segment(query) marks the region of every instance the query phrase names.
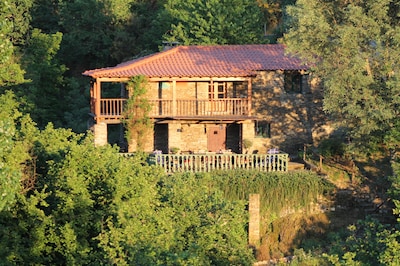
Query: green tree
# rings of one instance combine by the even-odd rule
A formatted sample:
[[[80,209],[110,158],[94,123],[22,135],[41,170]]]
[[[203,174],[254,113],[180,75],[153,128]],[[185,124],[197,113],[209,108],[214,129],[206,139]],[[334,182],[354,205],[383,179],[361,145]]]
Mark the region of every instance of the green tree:
[[[29,127],[18,134],[19,138],[25,136],[31,155],[35,160],[37,180],[30,190],[15,194],[13,208],[6,208],[0,211],[0,260],[6,264],[33,264],[80,265],[84,264],[153,265],[216,265],[249,264],[254,260],[251,251],[248,247],[245,226],[247,219],[243,201],[227,200],[217,187],[210,186],[211,176],[190,174],[184,175],[166,176],[162,169],[147,165],[142,155],[129,158],[122,157],[118,152],[118,148],[109,146],[95,147],[91,136],[79,135],[65,129],[56,129],[50,124],[41,131]]]
[[[400,6],[398,2],[389,0],[331,1],[297,0],[296,5],[287,9],[292,20],[289,29],[283,40],[288,45],[288,51],[302,58],[322,80],[325,89],[324,110],[333,118],[338,120],[338,125],[347,129],[354,142],[364,147],[376,144],[383,145],[391,151],[394,173],[390,192],[396,205],[394,212],[399,214],[398,197],[398,167],[396,156],[400,142],[399,134],[400,100],[400,69],[397,63],[400,59]],[[329,258],[336,265],[397,265],[399,261],[399,235],[397,227],[387,227],[374,220],[365,220],[349,228],[344,236],[335,235]]]
[[[34,0],[31,10],[30,14],[32,18],[31,23],[31,27],[34,28],[40,29],[43,33],[52,34],[57,32],[61,32],[60,17],[61,19],[60,8],[63,1],[61,0]]]
[[[0,104],[2,107],[0,111],[0,212],[4,209],[10,209],[14,204],[19,193],[24,193],[32,189],[35,180],[34,159],[30,153],[34,139],[35,131],[35,125],[28,115],[23,115],[20,111],[20,105],[11,91],[7,91],[6,93],[0,96]]]
[[[23,42],[29,23],[29,11],[30,1],[2,1],[0,4],[0,88],[12,85],[19,84],[24,82],[24,72],[19,63],[17,45]]]
[[[113,57],[120,61],[135,56],[143,56],[158,51],[161,44],[162,44],[162,35],[170,29],[170,16],[164,12],[164,4],[165,0],[152,0],[148,1],[131,1],[130,6],[130,15],[128,20],[120,21],[116,26],[115,36],[113,44]]]
[[[112,48],[113,30],[113,18],[107,9],[106,1],[88,0],[78,0],[74,1],[62,1],[59,5],[60,18],[59,20],[60,30],[63,34],[63,38],[60,49],[60,62],[66,65],[70,72],[69,75],[74,76],[80,76],[84,70],[100,67],[114,63],[110,56],[110,49]]]
[[[88,103],[90,102],[90,98],[88,85],[88,81],[86,78],[70,77],[66,76],[65,81],[66,85],[63,92],[63,98],[65,105],[64,111],[63,115],[64,127],[72,129],[75,133],[83,133],[87,131],[88,127],[88,113],[90,113],[90,107]]]
[[[157,178],[157,187],[149,187],[138,190],[134,186],[131,190],[133,180],[128,183],[119,184],[118,187],[126,187],[116,199],[115,206],[119,206],[118,219],[114,222],[108,221],[108,228],[100,236],[101,244],[112,259],[112,264],[127,265],[250,265],[254,258],[247,244],[247,235],[245,231],[246,215],[243,201],[228,201],[222,195],[222,191],[210,185],[212,177],[208,175],[187,173],[170,176],[163,174]],[[145,198],[140,199],[138,192],[146,189]],[[153,193],[153,198],[148,197]]]
[[[328,254],[324,254],[324,257],[328,258],[332,265],[390,265],[392,266],[399,265],[400,261],[399,251],[400,247],[400,232],[389,225],[385,225],[374,219],[368,218],[367,219],[358,221],[355,225],[350,225],[347,229],[340,233],[331,234],[328,239],[332,244],[330,245]]]
[[[164,35],[164,39],[168,41],[177,41],[184,45],[195,44],[241,44],[258,43],[262,42],[263,33],[262,12],[256,1],[252,0],[241,0],[225,1],[213,0],[209,1],[199,0],[192,0],[188,1],[184,0],[168,0],[165,6],[165,15],[171,18],[171,29]]]
[[[62,37],[62,33],[47,34],[43,33],[38,29],[34,29],[31,34],[30,38],[25,49],[25,54],[23,59],[25,63],[26,77],[30,79],[30,82],[22,86],[23,90],[19,92],[20,96],[26,98],[29,106],[27,110],[31,115],[35,122],[37,122],[39,127],[44,128],[50,121],[57,126],[62,126],[64,122],[63,114],[65,110],[64,94],[67,94],[64,90],[65,85],[64,76],[66,69],[64,65],[60,64],[56,57],[59,50]]]
[[[19,119],[21,115],[18,111],[16,102],[13,97],[12,93],[10,92],[0,96],[0,104],[2,107],[0,111],[0,185],[0,212],[5,208],[10,208],[15,200],[16,194],[20,192],[21,188],[22,168],[18,165],[22,162],[19,160],[20,156],[14,157],[18,152],[19,148],[15,140],[16,132],[16,128],[15,124],[17,119]]]
[[[24,43],[26,39],[29,32],[29,28],[31,19],[30,11],[33,4],[33,0],[15,0],[13,1],[2,1],[5,3],[1,4],[5,7],[6,14],[6,18],[12,26],[11,31],[8,35],[11,41],[15,45],[19,45]]]
[[[294,4],[297,1],[293,0],[256,0],[258,4],[261,8],[263,14],[264,30],[265,37],[272,43],[276,43],[278,38],[281,38],[283,34],[284,26],[286,18],[285,13],[286,6]]]
[[[400,43],[400,32],[399,3],[391,0],[371,0],[351,1],[337,0],[333,1],[299,0],[296,5],[288,8],[288,12],[291,17],[291,24],[288,32],[283,38],[288,47],[288,51],[299,56],[312,66],[312,70],[322,78],[325,91],[324,110],[334,118],[339,121],[341,126],[348,128],[352,137],[365,143],[377,136],[381,144],[383,138],[391,129],[400,116],[400,81],[399,77]]]

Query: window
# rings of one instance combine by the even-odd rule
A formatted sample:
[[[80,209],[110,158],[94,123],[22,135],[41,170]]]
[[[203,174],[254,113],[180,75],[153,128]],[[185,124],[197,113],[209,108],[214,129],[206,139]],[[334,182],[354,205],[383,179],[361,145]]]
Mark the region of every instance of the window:
[[[169,89],[170,87],[170,83],[166,81],[160,81],[159,84],[159,89]]]
[[[209,99],[223,99],[227,97],[227,83],[225,82],[215,82],[209,85]]]
[[[298,71],[285,71],[284,76],[284,87],[286,92],[289,93],[302,93],[303,85],[303,75]]]
[[[267,138],[271,138],[271,123],[266,121],[256,121],[255,124],[255,136],[258,137]]]

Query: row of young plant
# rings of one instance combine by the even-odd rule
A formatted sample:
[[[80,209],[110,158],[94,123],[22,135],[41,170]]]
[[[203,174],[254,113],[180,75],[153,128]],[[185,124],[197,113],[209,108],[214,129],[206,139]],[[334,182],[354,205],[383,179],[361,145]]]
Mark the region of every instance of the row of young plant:
[[[218,172],[212,173],[215,175],[214,182],[223,190],[226,197],[231,200],[247,200],[249,195],[255,193],[260,194],[261,210],[263,217],[272,219],[280,215],[281,211],[288,211],[309,210],[318,199],[318,197],[329,192],[334,188],[331,183],[312,172],[306,171],[284,173],[274,172],[267,173],[256,171],[237,170],[237,171]]]

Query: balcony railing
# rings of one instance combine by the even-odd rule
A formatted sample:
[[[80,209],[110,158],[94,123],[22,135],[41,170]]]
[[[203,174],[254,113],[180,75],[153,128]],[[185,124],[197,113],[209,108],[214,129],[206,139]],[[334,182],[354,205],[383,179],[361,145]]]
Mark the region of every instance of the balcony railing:
[[[280,153],[278,154],[189,154],[185,155],[169,154],[157,154],[151,155],[150,163],[153,164],[158,165],[163,168],[167,173],[182,172],[209,172],[215,170],[251,169],[255,170],[264,171],[284,172],[288,171],[288,153]]]
[[[154,100],[149,100],[152,108],[149,114],[152,117],[179,116],[244,116],[249,114],[248,105],[248,99],[242,98],[224,98],[226,99],[200,100],[185,100],[179,99],[174,102],[173,100],[164,100],[160,99]],[[121,119],[123,114],[125,99],[117,98],[100,99],[100,118],[107,120],[114,119]]]
[[[100,117],[103,119],[107,120],[114,119],[118,119],[122,118],[122,116],[124,109],[124,104],[126,101],[126,99],[118,98],[116,99],[101,99],[100,102]]]
[[[174,108],[174,104],[172,100],[149,100],[153,107],[149,115],[154,117],[161,116],[199,116],[232,115],[237,116],[246,115],[249,113],[248,108],[248,100],[241,98],[224,98],[226,99],[200,100],[176,100],[176,108]]]

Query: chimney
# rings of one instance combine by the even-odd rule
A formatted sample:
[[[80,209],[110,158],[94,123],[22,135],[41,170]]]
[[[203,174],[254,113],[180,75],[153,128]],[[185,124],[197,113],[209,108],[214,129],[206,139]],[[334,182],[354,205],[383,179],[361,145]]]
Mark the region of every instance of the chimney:
[[[166,41],[164,41],[162,42],[163,46],[163,51],[166,51],[170,49],[179,45],[180,43],[176,41],[172,42]]]

